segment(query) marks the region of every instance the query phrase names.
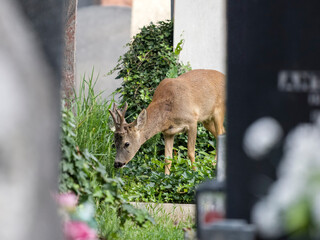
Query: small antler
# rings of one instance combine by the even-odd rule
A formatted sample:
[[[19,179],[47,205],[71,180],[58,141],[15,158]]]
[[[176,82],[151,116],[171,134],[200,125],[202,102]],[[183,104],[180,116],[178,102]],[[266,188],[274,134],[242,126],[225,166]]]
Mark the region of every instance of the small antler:
[[[113,110],[108,109],[112,117],[115,124],[116,129],[117,130],[115,131],[120,133],[125,131],[124,126],[128,124],[127,123],[125,120],[125,115],[128,105],[126,102],[125,105],[123,109],[121,111],[118,109],[116,104],[114,104],[113,109]]]

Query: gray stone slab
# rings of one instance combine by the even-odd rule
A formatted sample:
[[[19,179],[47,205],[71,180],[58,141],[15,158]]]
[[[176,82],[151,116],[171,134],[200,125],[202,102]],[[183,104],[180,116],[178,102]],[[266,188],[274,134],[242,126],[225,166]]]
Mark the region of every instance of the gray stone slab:
[[[142,209],[146,209],[151,215],[156,214],[166,214],[174,221],[180,221],[195,220],[195,212],[196,208],[195,204],[185,204],[163,203],[154,203],[134,202],[129,203],[131,204],[135,207]]]
[[[91,75],[92,70],[94,67],[94,74],[100,76],[96,86],[96,91],[106,91],[101,95],[106,98],[117,88],[121,85],[121,80],[115,80],[116,75],[106,76],[107,72],[113,68],[116,65],[118,58],[126,52],[124,45],[130,41],[131,8],[127,7],[107,6],[92,6],[78,9],[76,39],[76,88],[78,89],[79,84],[83,76]]]
[[[0,188],[0,239],[17,240],[23,239],[42,240],[63,240],[61,224],[58,217],[57,207],[51,194],[57,191],[58,173],[58,167],[60,156],[59,146],[60,120],[59,108],[60,104],[59,83],[57,76],[59,61],[57,55],[63,49],[59,42],[63,33],[57,25],[62,11],[61,4],[55,5],[53,1],[25,1],[26,7],[22,7],[19,1],[5,0],[0,0],[0,74],[1,78],[0,99]],[[47,43],[49,37],[54,35],[57,43]],[[37,7],[42,5],[43,9]],[[46,28],[46,32],[41,31]],[[57,53],[52,50],[57,49]]]

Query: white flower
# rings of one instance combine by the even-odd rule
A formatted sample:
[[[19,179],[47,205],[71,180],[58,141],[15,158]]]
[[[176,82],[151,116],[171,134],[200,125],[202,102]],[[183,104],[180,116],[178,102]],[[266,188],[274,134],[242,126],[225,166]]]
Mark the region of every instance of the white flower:
[[[283,135],[283,131],[279,123],[274,119],[270,117],[264,117],[259,119],[250,125],[246,131],[244,136],[243,143],[243,148],[247,155],[252,158],[258,160],[269,152],[281,139]]]
[[[269,201],[278,206],[279,209],[284,209],[292,205],[298,201],[296,200],[299,200],[301,196],[305,195],[305,182],[303,179],[295,178],[280,178],[276,183],[271,186],[270,191],[269,197]]]
[[[256,225],[260,233],[265,237],[270,238],[278,236],[282,234],[283,232],[282,221],[281,216],[281,212],[277,205],[273,204],[272,202],[267,199],[265,199],[256,204],[253,209],[252,214],[252,219],[253,221]]]
[[[289,133],[285,141],[284,150],[284,154],[278,168],[278,179],[269,190],[269,195],[256,204],[253,209],[252,216],[253,222],[257,224],[258,229],[265,237],[276,237],[285,231],[283,223],[284,221],[283,214],[291,208],[295,206],[295,204],[304,199],[308,199],[311,204],[312,217],[317,225],[317,228],[320,229],[320,184],[319,180],[320,176],[320,123],[320,118],[316,124],[301,124]]]

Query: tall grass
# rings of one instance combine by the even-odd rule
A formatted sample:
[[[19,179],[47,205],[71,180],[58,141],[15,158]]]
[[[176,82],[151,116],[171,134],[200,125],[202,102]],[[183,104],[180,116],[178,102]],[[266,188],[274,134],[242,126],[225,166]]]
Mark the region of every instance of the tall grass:
[[[102,92],[96,93],[94,89],[99,76],[94,79],[94,70],[87,80],[84,75],[78,93],[75,93],[75,98],[73,108],[75,110],[76,126],[76,141],[80,149],[87,149],[98,159],[100,163],[104,165],[110,178],[114,176],[114,169],[113,165],[115,154],[115,150],[113,146],[113,134],[109,127],[111,119],[110,119],[108,110],[109,110],[114,102],[114,100],[107,101],[101,97]]]

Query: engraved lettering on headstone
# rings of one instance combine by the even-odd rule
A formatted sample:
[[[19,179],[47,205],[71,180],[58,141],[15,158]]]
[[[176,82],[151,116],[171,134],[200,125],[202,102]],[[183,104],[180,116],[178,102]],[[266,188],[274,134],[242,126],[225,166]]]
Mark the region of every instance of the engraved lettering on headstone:
[[[308,92],[306,93],[315,92],[320,92],[320,72],[310,71],[288,71],[284,70],[279,73],[278,78],[278,89],[279,91],[288,92]]]
[[[293,88],[292,84],[291,77],[289,76],[287,71],[282,71],[279,73],[278,80],[278,89],[281,91],[291,92]]]
[[[277,86],[279,91],[284,92],[293,93],[291,94],[298,93],[306,93],[306,96],[308,104],[311,107],[320,108],[320,71],[290,70],[284,70],[279,72]],[[313,121],[320,116],[320,109],[314,109],[310,111],[310,120]]]

